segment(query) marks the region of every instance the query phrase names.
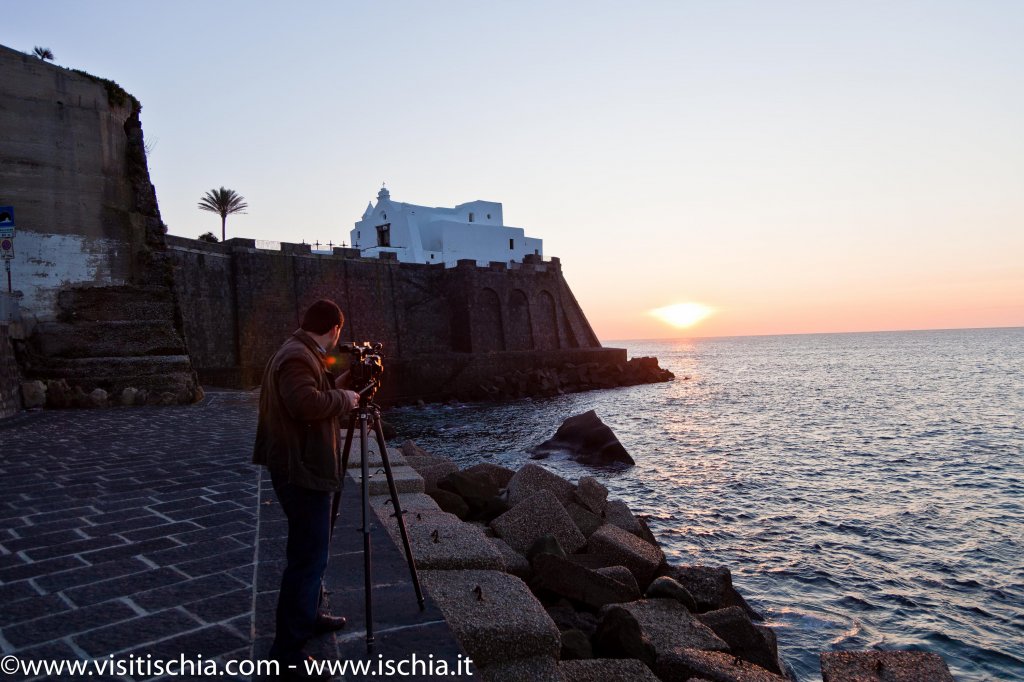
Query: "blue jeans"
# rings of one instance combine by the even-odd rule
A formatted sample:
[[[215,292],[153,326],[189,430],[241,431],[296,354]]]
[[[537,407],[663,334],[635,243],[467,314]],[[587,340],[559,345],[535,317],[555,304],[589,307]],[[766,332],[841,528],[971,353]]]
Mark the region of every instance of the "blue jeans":
[[[272,484],[288,521],[288,533],[286,554],[287,562],[282,578],[276,614],[276,635],[269,654],[272,658],[288,663],[300,661],[304,656],[301,648],[314,633],[314,625],[319,607],[322,579],[328,562],[332,503],[332,493],[300,487],[287,482],[286,474],[272,473]]]

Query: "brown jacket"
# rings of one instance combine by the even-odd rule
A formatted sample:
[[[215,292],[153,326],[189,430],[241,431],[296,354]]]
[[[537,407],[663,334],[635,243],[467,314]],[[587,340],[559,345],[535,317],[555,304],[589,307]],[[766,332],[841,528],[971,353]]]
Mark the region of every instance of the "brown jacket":
[[[305,331],[298,329],[278,350],[268,363],[263,376],[253,463],[261,464],[274,471],[286,472],[290,483],[309,489],[327,491],[339,490],[341,479],[338,442],[340,419],[348,414],[348,403],[341,390],[335,388],[318,345]]]

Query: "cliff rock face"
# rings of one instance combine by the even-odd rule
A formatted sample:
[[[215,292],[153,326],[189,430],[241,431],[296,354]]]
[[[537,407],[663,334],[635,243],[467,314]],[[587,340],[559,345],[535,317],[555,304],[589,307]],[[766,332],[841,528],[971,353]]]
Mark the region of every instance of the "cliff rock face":
[[[26,378],[63,378],[89,392],[96,388],[111,389],[140,375],[157,394],[172,392],[189,401],[195,394],[196,380],[184,348],[180,314],[173,292],[162,223],[146,163],[139,102],[114,83],[47,63],[28,55],[0,46],[0,205],[14,205],[17,228],[11,278],[28,338],[15,346]],[[119,303],[150,296],[167,303],[159,316],[136,320],[129,311],[113,310]],[[105,321],[77,318],[74,301],[101,301],[109,296]],[[177,342],[162,350],[141,350],[136,340],[150,331],[164,337],[177,335]],[[162,385],[166,356],[177,357],[167,386]]]

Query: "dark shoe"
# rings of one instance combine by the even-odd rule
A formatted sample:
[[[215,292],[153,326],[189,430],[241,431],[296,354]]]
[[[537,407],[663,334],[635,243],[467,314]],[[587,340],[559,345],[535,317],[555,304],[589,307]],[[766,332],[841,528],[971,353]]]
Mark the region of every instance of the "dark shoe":
[[[319,634],[336,631],[345,627],[347,622],[346,618],[342,616],[336,616],[326,613],[319,613],[316,618],[314,626],[314,630]]]

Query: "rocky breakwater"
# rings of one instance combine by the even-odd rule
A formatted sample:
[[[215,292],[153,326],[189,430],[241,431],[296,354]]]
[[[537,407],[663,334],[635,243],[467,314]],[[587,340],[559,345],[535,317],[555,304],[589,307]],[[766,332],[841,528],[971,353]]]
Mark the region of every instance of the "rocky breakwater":
[[[671,381],[676,377],[671,371],[661,368],[656,357],[640,357],[617,363],[565,363],[560,366],[536,368],[528,371],[520,370],[498,375],[480,384],[469,398],[489,400],[503,400],[527,397],[547,397],[567,393]]]
[[[722,566],[670,565],[646,523],[591,476],[572,483],[531,462],[516,471],[484,462],[461,470],[453,461],[426,453],[408,441],[391,456],[399,460],[395,478],[415,479],[415,484],[407,484],[401,497],[412,548],[423,583],[441,610],[453,632],[485,680],[656,680],[783,681],[784,667],[779,663],[773,631],[759,623],[760,618],[733,587],[729,570]],[[373,498],[379,516],[397,542],[397,523],[384,512],[390,504],[385,496]]]

